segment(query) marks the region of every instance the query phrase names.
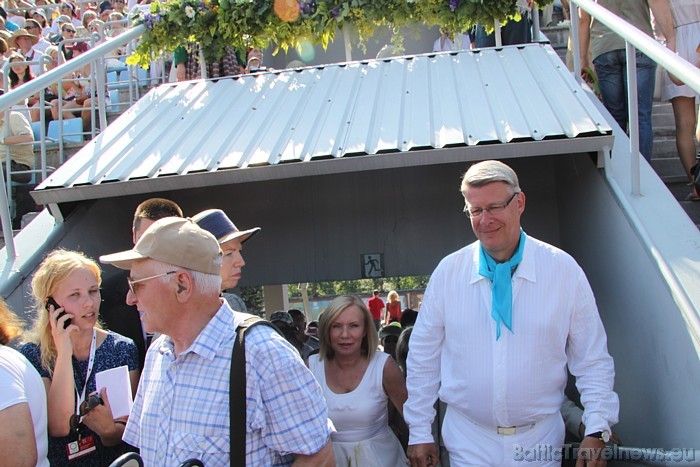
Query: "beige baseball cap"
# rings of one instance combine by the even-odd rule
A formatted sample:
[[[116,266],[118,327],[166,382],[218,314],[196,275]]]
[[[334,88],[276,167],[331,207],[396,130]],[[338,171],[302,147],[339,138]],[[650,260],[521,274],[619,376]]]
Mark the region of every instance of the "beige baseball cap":
[[[130,270],[133,262],[149,258],[176,266],[208,274],[220,275],[222,260],[222,254],[217,239],[209,232],[201,228],[191,219],[174,217],[169,217],[158,220],[147,229],[133,249],[103,256],[99,258],[102,263],[111,264],[119,268]]]

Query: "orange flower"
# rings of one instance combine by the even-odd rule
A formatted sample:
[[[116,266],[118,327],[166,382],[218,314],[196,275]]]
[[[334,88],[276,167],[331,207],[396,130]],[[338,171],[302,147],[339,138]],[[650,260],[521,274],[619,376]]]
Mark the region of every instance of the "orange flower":
[[[287,22],[294,22],[299,16],[300,11],[298,1],[296,0],[274,0],[274,10],[277,15],[282,21]]]

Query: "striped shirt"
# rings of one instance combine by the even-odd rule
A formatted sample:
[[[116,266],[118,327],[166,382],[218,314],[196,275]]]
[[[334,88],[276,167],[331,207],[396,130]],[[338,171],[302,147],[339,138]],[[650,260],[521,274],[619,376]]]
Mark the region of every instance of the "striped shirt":
[[[479,241],[444,258],[432,274],[410,341],[407,377],[408,399],[404,406],[404,416],[410,430],[410,444],[432,442],[431,423],[435,413],[433,406],[437,397],[481,426],[520,426],[534,423],[559,411],[563,401],[568,369],[576,378],[584,409],[583,421],[589,432],[607,430],[618,421],[619,399],[613,390],[614,364],[607,350],[607,340],[592,291],[584,273],[571,256],[552,246],[528,236],[524,248],[523,259],[512,277],[513,295],[513,332],[504,328],[499,340],[495,339],[495,322],[491,315],[491,282],[479,274]]]
[[[225,302],[188,349],[175,356],[172,340],[164,335],[154,342],[147,353],[145,367],[131,414],[122,439],[139,448],[145,464],[149,466],[174,466],[189,458],[201,459],[207,467],[224,466],[237,463],[235,459],[230,459],[229,371],[236,326],[249,316],[231,310]],[[246,333],[246,388],[247,410],[246,465],[285,466],[293,462],[293,453],[309,455],[319,451],[328,441],[333,430],[321,389],[295,349],[275,331],[267,326],[258,326]]]

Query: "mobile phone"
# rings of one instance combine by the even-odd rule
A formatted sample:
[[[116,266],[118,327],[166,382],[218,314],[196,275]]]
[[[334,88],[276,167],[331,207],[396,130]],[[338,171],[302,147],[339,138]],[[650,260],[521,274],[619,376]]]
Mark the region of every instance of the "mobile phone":
[[[55,300],[53,297],[49,296],[47,299],[46,306],[46,310],[49,311],[49,305],[52,305],[54,308],[54,310],[60,308],[60,306]],[[63,326],[65,330],[71,323],[71,319],[69,319],[64,322]],[[57,319],[58,319],[65,315],[67,311],[63,310],[58,316]]]

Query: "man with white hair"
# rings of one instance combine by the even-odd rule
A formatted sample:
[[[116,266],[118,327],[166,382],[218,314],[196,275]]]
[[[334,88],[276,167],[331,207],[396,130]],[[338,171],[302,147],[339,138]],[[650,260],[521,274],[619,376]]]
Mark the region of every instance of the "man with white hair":
[[[122,439],[139,448],[145,465],[178,465],[188,459],[197,458],[208,466],[242,464],[242,459],[233,459],[230,452],[229,371],[237,327],[250,315],[234,312],[220,296],[222,255],[216,238],[189,219],[168,217],[154,222],[137,242],[134,249],[100,257],[101,262],[130,270],[128,303],[137,306],[145,331],[162,333],[149,349],[133,408]],[[245,341],[246,395],[246,465],[306,465],[333,466],[334,460],[330,438],[333,428],[328,418],[322,391],[296,352],[276,331],[266,326],[257,326],[247,331]]]
[[[560,412],[567,380],[567,368],[575,376],[584,409],[583,420],[586,430],[581,448],[598,455],[610,436],[610,428],[618,421],[619,399],[613,390],[614,376],[613,360],[608,353],[605,332],[596,307],[594,296],[583,271],[567,253],[525,234],[519,222],[525,208],[525,195],[520,188],[517,176],[509,166],[497,161],[485,161],[472,165],[464,176],[461,187],[465,202],[465,212],[470,219],[477,241],[445,257],[433,272],[411,337],[407,379],[408,399],[404,406],[404,416],[410,431],[408,455],[411,466],[437,465],[438,453],[431,432],[435,401],[439,398],[448,406],[442,428],[442,436],[453,466],[477,465],[506,466],[532,465],[559,466],[562,458],[557,458],[564,441],[565,428]],[[545,455],[535,461],[523,457],[523,452],[540,452],[544,446]],[[605,460],[595,459],[587,465],[605,465]]]

